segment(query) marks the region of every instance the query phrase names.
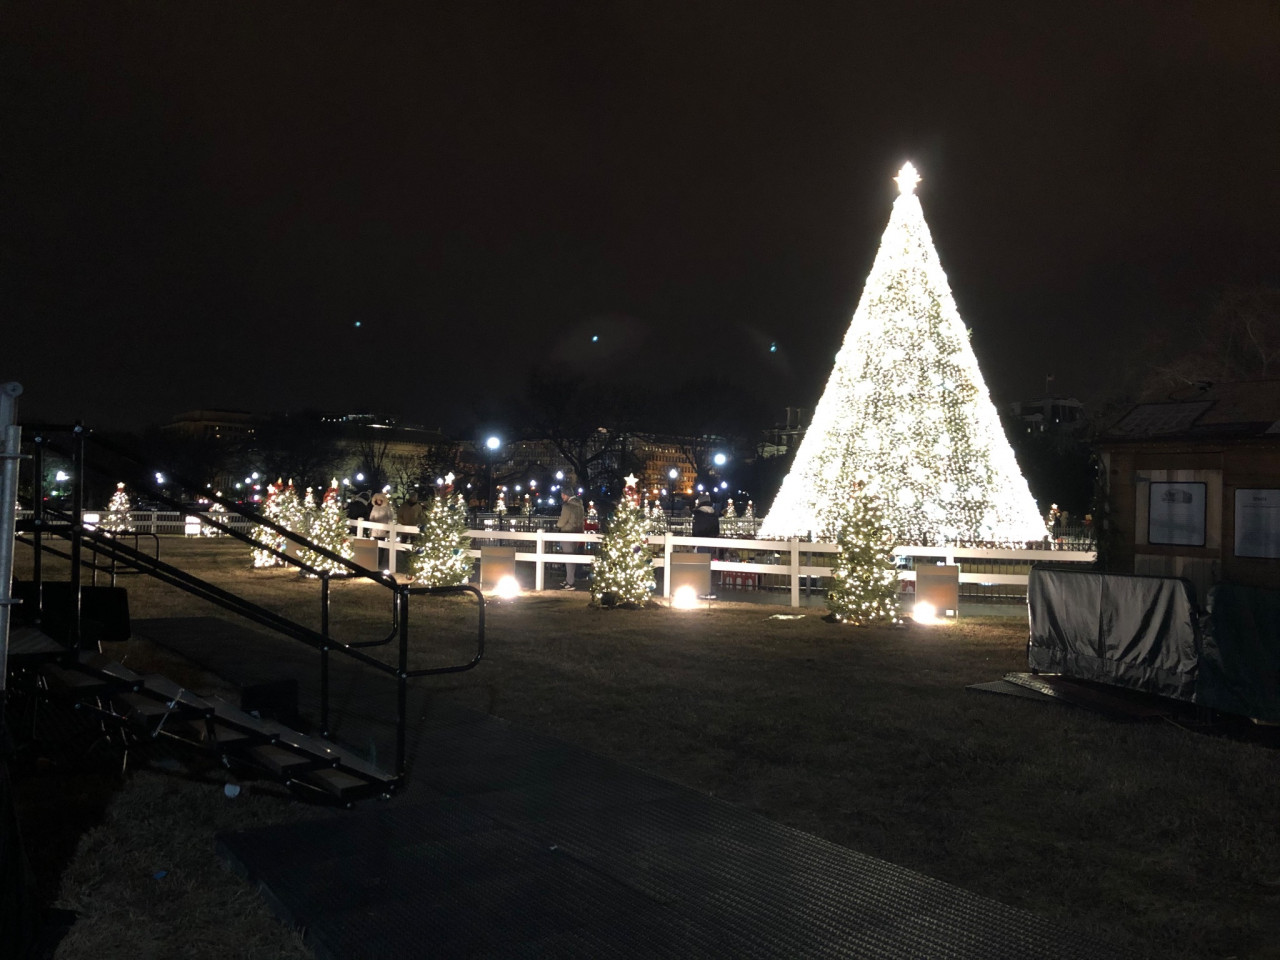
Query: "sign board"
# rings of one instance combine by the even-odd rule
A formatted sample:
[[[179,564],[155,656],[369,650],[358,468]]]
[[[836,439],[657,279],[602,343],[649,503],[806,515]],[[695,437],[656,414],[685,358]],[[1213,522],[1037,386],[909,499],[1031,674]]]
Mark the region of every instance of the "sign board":
[[[1234,554],[1238,557],[1265,558],[1280,558],[1280,489],[1237,489],[1235,493],[1235,535]]]
[[[1206,494],[1207,484],[1203,482],[1154,482],[1150,482],[1148,544],[1158,544],[1198,546],[1205,546],[1206,508]]]

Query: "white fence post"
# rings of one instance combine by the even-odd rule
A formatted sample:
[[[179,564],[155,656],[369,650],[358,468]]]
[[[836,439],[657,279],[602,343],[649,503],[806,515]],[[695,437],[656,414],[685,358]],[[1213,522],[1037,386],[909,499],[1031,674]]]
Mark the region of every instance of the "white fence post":
[[[535,591],[544,591],[545,577],[546,531],[540,528],[536,531],[535,544]]]
[[[792,541],[790,545],[790,577],[791,607],[800,607],[800,553],[798,541]]]
[[[664,536],[664,583],[663,596],[668,599],[672,596],[670,571],[671,567],[671,559],[673,551],[672,535],[669,530]]]

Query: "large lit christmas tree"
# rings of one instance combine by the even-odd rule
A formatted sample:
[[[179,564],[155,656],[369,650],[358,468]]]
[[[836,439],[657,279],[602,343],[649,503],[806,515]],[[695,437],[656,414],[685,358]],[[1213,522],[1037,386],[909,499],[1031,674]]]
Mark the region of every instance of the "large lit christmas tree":
[[[856,484],[839,515],[834,535],[839,550],[826,596],[826,603],[833,619],[862,626],[878,623],[898,623],[898,582],[893,553],[894,537],[886,522],[882,505],[870,485]]]
[[[610,518],[607,531],[601,540],[592,571],[591,602],[599,605],[632,607],[643,605],[648,599],[655,586],[651,553],[646,540],[651,531],[651,520],[642,508],[635,486],[636,478],[628,475],[623,497],[618,501]]]
[[[415,585],[432,587],[460,585],[469,581],[473,569],[473,559],[469,553],[471,540],[467,535],[467,510],[464,498],[452,490],[453,475],[449,474],[424,512],[411,563],[411,571]]]
[[[325,493],[322,502],[315,508],[311,488],[307,492],[307,502],[311,508],[308,512],[307,537],[314,544],[330,551],[347,560],[354,559],[354,551],[349,541],[347,519],[341,505],[336,477]],[[347,567],[313,550],[302,550],[301,560],[319,572],[346,573]]]
[[[1022,542],[1041,539],[1045,528],[998,419],[914,191],[919,178],[908,163],[896,178],[900,191],[860,301],[835,362],[835,366],[790,471],[760,529],[761,538],[832,537],[855,482],[876,482],[890,530],[898,543]]]
[[[131,521],[130,514],[131,505],[123,482],[119,482],[115,491],[110,498],[107,515],[98,523],[101,529],[110,533],[125,533],[132,532],[134,528]]]

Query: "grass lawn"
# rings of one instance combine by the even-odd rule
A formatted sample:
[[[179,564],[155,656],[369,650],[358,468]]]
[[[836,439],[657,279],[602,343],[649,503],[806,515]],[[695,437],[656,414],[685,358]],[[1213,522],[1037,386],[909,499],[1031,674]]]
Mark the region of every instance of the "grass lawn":
[[[488,606],[488,658],[472,672],[426,680],[436,695],[572,741],[833,841],[1028,910],[1087,928],[1149,958],[1280,957],[1280,837],[1277,826],[1279,752],[1254,743],[1195,733],[1166,722],[1118,723],[1078,709],[967,691],[965,686],[1026,668],[1024,620],[966,620],[940,627],[860,628],[833,625],[782,606],[716,604],[711,611],[592,610],[584,593],[548,592]],[[81,914],[57,956],[307,957],[299,938],[273,921],[255,893],[224,869],[212,851],[214,831],[329,814],[259,784],[229,801],[220,783],[146,769],[133,773],[102,806],[79,805],[80,821],[102,820],[82,835],[66,869],[51,855],[41,877],[60,905]],[[241,544],[164,539],[161,556],[313,624],[319,620],[318,587],[284,571],[252,572]],[[462,652],[469,605],[447,598],[415,611],[415,665]],[[335,634],[347,640],[386,632],[386,596],[367,583],[335,583]],[[133,617],[219,615],[200,602],[137,577],[127,577]],[[134,641],[113,645],[135,669],[157,660],[195,690],[218,681]],[[64,766],[19,778],[19,792],[39,805],[51,782],[74,783]],[[45,817],[27,837],[33,861],[59,848]]]

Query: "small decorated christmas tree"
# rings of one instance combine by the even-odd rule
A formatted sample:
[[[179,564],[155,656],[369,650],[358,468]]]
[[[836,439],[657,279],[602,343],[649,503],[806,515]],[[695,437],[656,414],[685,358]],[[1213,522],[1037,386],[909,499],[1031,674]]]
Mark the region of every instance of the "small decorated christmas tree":
[[[505,500],[505,488],[500,488],[498,492],[497,499],[495,506],[495,512],[497,516],[502,517],[506,515],[507,511],[507,506]]]
[[[745,520],[754,520],[755,518],[753,501],[749,500],[744,510],[742,517]]]
[[[533,505],[532,500],[529,494],[524,494],[521,506],[521,514],[526,517],[532,516],[533,511]]]
[[[108,512],[106,517],[101,520],[99,528],[109,533],[115,534],[132,532],[134,528],[130,518],[130,501],[123,482],[119,482],[108,504]]]
[[[259,546],[252,549],[253,567],[258,568],[265,568],[283,564],[282,560],[273,554],[271,550],[283,552],[286,542],[284,537],[266,526],[256,525],[252,537]],[[264,519],[281,523],[279,491],[279,482],[275,484],[267,484],[267,498],[262,502],[260,513]]]
[[[205,512],[210,515],[208,519],[221,523],[226,523],[227,519],[225,506],[217,501],[212,501]],[[209,524],[202,524],[201,530],[202,536],[213,537],[224,536],[223,531]],[[223,492],[217,491],[216,496],[221,497]]]
[[[315,545],[326,549],[348,560],[354,559],[354,551],[348,539],[347,520],[342,509],[336,477],[324,495],[322,503],[316,509],[311,489],[308,488],[307,501],[310,505],[308,539]],[[319,572],[338,573],[347,572],[347,567],[313,550],[303,550],[301,560]]]
[[[442,484],[424,512],[419,535],[415,540],[411,571],[416,585],[432,587],[464,584],[470,579],[474,562],[468,552],[471,542],[467,534],[467,509],[463,497],[452,490],[452,473],[446,483]]]
[[[877,623],[900,623],[898,612],[898,586],[893,554],[894,538],[881,501],[865,484],[855,484],[853,492],[843,510],[835,515],[832,532],[839,550],[835,558],[832,583],[827,592],[826,604],[834,620],[862,626]]]
[[[669,528],[666,513],[662,513],[662,504],[654,499],[645,515],[645,524],[649,530],[649,536],[666,536]]]
[[[307,524],[307,517],[304,503],[290,479],[278,496],[279,523],[294,533],[306,536]],[[281,549],[295,556],[296,545],[291,541],[285,540]]]
[[[651,519],[645,515],[634,486],[636,478],[628,475],[624,496],[619,500],[609,521],[608,529],[601,541],[593,570],[591,589],[592,604],[635,607],[645,604],[655,586],[651,555],[646,539],[649,534]]]

